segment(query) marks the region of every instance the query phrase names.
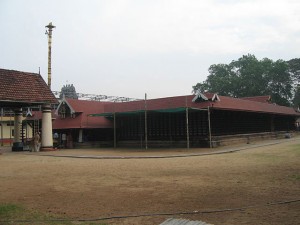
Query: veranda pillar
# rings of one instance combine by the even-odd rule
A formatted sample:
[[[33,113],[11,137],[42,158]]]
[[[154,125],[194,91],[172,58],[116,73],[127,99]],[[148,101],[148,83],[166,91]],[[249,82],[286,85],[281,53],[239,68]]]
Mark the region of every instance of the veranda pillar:
[[[41,151],[53,150],[53,143],[52,126],[52,119],[51,110],[51,106],[47,104],[44,104],[42,108],[42,122],[41,147]]]
[[[12,151],[23,151],[23,144],[21,138],[22,120],[22,110],[23,109],[19,108],[14,111],[15,115],[14,118],[14,140],[13,144]]]
[[[81,143],[83,142],[83,129],[80,129],[79,132],[78,138],[78,142]]]

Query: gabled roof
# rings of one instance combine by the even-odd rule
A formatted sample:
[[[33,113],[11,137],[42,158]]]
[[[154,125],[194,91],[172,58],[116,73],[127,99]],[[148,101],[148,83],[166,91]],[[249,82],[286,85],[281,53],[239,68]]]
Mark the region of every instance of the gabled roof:
[[[200,93],[196,94],[194,98],[193,97],[192,102],[196,102],[211,101],[220,101],[218,94],[214,93],[216,94],[212,93]]]
[[[68,118],[62,118],[58,115],[53,123],[53,129],[61,129],[82,128],[111,128],[112,126],[111,122],[107,118],[101,117],[88,117],[89,114],[96,113],[104,113],[104,106],[113,103],[109,102],[90,101],[84,100],[78,100],[76,99],[64,98],[60,104],[57,109],[57,113],[59,111],[60,107],[64,103],[71,107],[73,111],[72,113],[75,114],[75,118],[66,117]]]
[[[212,93],[203,93],[201,98],[202,100],[198,102],[194,100],[196,99],[195,95],[182,96],[163,98],[156,99],[152,99],[145,101],[139,101],[119,103],[115,103],[115,105],[105,105],[105,113],[122,112],[131,112],[141,110],[150,110],[172,109],[186,107],[196,109],[202,109],[210,107],[212,109],[226,110],[237,111],[243,111],[261,113],[265,113],[285,115],[300,116],[300,113],[295,111],[293,108],[267,103],[268,102],[253,101],[254,97],[250,100],[246,99],[242,99],[224,96],[219,96]]]
[[[65,101],[71,106],[75,113],[79,113],[81,112],[86,114],[87,113],[98,111],[102,111],[104,106],[105,105],[114,104],[111,102],[104,102],[96,101],[82,100],[67,98],[65,98]]]
[[[24,72],[12,70],[0,69],[0,99],[1,105],[9,106],[16,105],[26,106],[29,105],[34,105],[46,103],[58,103],[55,97],[43,79],[40,74]]]

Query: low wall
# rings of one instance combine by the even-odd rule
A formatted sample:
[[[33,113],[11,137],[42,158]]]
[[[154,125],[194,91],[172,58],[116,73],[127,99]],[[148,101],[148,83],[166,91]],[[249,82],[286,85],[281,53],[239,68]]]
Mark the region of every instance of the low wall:
[[[277,139],[291,138],[292,137],[298,135],[296,132],[291,132],[287,133],[286,131],[279,131],[277,132],[270,132],[258,133],[244,134],[230,135],[216,136],[212,136],[212,146],[214,147],[231,145],[238,144],[244,144],[242,143],[248,144],[259,141]]]
[[[270,132],[258,133],[244,134],[230,135],[216,136],[212,136],[212,147],[224,146],[238,144],[248,144],[260,141],[276,139],[282,139],[286,138],[287,132],[285,131],[281,131],[279,132]],[[187,141],[185,140],[168,141],[164,140],[148,140],[148,148],[187,148]],[[73,142],[73,148],[77,149],[90,148],[109,148],[113,147],[113,141],[95,141],[91,142],[85,142],[81,143]],[[125,141],[117,141],[117,148],[145,148],[145,141],[137,140],[129,140]],[[206,137],[202,137],[196,138],[194,137],[190,139],[190,147],[193,148],[209,147],[209,139]],[[300,132],[291,132],[288,134],[292,137],[295,136],[300,135]]]
[[[13,142],[13,139],[0,139],[0,146],[12,146]]]
[[[92,148],[100,148],[113,147],[113,142],[109,141],[93,141],[89,142],[84,142],[80,143],[76,142],[73,142],[73,148],[77,149]]]
[[[147,144],[148,148],[185,148],[186,146],[186,141],[175,141],[157,140],[148,140]],[[132,140],[134,141],[121,141],[117,142],[117,147],[130,148],[145,148],[145,141],[136,141]]]

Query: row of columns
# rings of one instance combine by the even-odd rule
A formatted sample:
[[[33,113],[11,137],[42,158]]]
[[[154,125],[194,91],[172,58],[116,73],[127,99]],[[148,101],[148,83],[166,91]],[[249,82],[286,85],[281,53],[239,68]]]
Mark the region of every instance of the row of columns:
[[[187,149],[191,148],[190,147],[190,143],[189,124],[189,109],[187,106],[185,111],[186,115],[186,133]],[[201,109],[206,111],[207,110],[208,116],[208,135],[209,147],[212,148],[212,144],[211,127],[210,110],[210,106],[206,109]],[[144,129],[145,135],[145,149],[148,149],[148,137],[147,118],[147,107],[145,102],[145,113],[144,111],[145,120],[145,131]],[[116,112],[114,112],[113,117],[113,121],[114,139],[114,148],[118,147],[117,146],[116,133]],[[146,102],[146,94],[145,96],[145,100]]]
[[[49,104],[45,104],[42,108],[42,124],[41,145],[41,151],[52,150],[53,148],[52,124],[51,106]],[[15,151],[22,151],[23,149],[23,144],[21,139],[22,121],[22,110],[23,109],[19,108],[14,111],[15,114],[14,119],[14,140],[12,150]]]

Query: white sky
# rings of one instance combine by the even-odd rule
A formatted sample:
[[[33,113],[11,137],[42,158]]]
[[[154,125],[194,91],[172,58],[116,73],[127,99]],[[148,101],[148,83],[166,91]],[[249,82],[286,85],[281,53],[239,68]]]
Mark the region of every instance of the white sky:
[[[47,56],[48,46],[45,26],[51,22],[57,27],[53,32],[52,59],[52,90],[60,91],[63,84],[73,84],[77,92],[91,94],[100,94],[142,98],[146,92],[150,98],[173,96],[190,94],[194,85],[207,79],[209,65],[221,63],[228,63],[248,53],[253,54],[259,59],[266,57],[275,60],[279,59],[288,60],[294,58],[299,58],[300,46],[300,0],[158,0],[7,0],[0,0],[0,68],[17,70],[29,72],[37,72],[40,66],[43,78],[47,83]]]

